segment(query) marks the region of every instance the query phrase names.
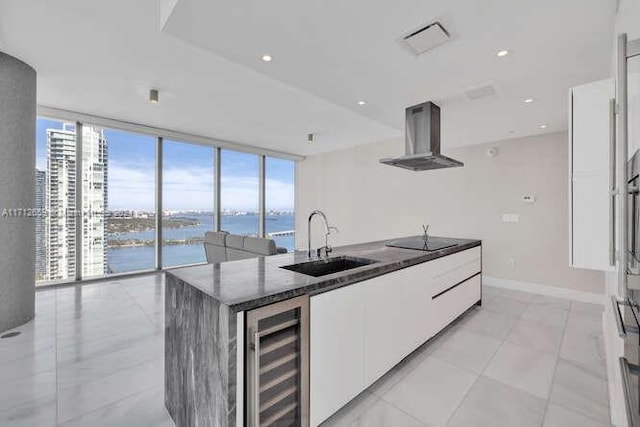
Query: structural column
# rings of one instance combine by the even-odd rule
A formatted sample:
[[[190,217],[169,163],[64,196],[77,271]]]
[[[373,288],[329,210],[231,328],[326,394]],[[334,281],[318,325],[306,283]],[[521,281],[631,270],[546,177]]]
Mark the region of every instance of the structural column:
[[[35,234],[33,212],[27,211],[34,208],[35,200],[35,135],[36,113],[36,72],[32,67],[13,57],[0,52],[0,332],[16,327],[34,318],[35,294]]]

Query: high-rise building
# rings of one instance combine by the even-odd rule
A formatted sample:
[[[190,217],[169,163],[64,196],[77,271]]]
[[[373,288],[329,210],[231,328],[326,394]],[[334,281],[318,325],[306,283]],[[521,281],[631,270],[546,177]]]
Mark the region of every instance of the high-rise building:
[[[36,281],[40,281],[46,279],[46,262],[47,252],[45,244],[45,222],[46,184],[46,172],[36,169],[35,172],[35,203],[36,215],[34,219],[35,225],[35,270]]]
[[[64,124],[62,129],[47,129],[47,162],[48,172],[46,182],[46,209],[49,211],[45,223],[45,244],[47,249],[46,280],[58,280],[71,279],[76,276],[76,253],[77,249],[76,220],[82,220],[82,240],[83,277],[102,275],[106,272],[105,213],[107,209],[107,142],[101,129],[86,125],[82,126],[82,170],[81,181],[77,183],[76,170],[76,126],[71,124]],[[82,209],[80,213],[75,213],[76,187],[82,184]]]

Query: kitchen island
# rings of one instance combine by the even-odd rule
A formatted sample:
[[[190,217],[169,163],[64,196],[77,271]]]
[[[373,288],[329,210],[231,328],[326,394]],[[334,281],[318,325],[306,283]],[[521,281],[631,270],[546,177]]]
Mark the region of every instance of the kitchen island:
[[[389,240],[337,247],[330,258],[345,256],[373,261],[368,264],[338,272],[316,277],[280,268],[309,261],[306,253],[298,252],[281,255],[175,269],[166,273],[165,310],[165,404],[177,426],[220,426],[253,425],[257,419],[246,403],[267,385],[248,392],[253,382],[246,379],[248,352],[257,351],[253,336],[246,333],[248,315],[258,309],[308,297],[310,309],[310,327],[302,328],[310,354],[300,349],[298,356],[308,371],[296,371],[312,393],[303,400],[304,408],[298,408],[301,417],[311,420],[310,425],[315,425],[325,419],[445,326],[481,300],[481,244],[480,240],[432,238],[448,242],[454,246],[428,252],[384,246]],[[284,390],[262,403],[256,411],[268,413],[268,403],[289,398]],[[269,367],[257,366],[260,374]],[[294,320],[286,320],[283,324],[294,325]],[[268,418],[275,420],[278,412]]]

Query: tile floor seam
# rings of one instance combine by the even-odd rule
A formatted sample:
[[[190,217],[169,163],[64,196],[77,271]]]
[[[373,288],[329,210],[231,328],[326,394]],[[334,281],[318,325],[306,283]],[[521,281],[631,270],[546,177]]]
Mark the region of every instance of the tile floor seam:
[[[371,394],[375,397],[380,400],[384,401],[384,402],[400,412],[406,415],[415,420],[421,425],[425,426],[426,427],[430,427],[430,425],[417,418],[417,417],[401,408],[392,403],[385,399],[381,396],[378,396]]]
[[[103,410],[105,407],[118,404],[125,400],[130,399],[132,396],[145,393],[157,387],[158,386],[151,386],[135,393],[121,398],[115,401],[111,402],[107,404],[83,413],[77,416],[67,420],[61,423],[56,419],[56,427],[61,426],[65,424],[70,423],[73,421],[91,414],[98,411]]]
[[[583,412],[578,410],[574,408],[570,408],[561,403],[555,402],[548,402],[567,410],[573,412],[591,420],[596,421],[603,424],[603,421]],[[574,361],[560,357],[559,356],[558,362],[561,360],[568,364],[577,365],[580,367],[584,367],[584,365]],[[607,388],[607,405],[610,411],[608,396],[608,385]],[[609,412],[609,420],[607,423],[608,425],[613,426],[610,421],[611,414]],[[555,376],[554,378],[554,384],[555,382]]]
[[[480,378],[495,356],[501,346],[506,341],[506,337],[496,348],[488,363],[483,369],[481,373],[472,372],[476,377],[474,381],[464,395],[456,407],[449,416],[446,421],[444,425],[446,426],[451,420],[462,404],[468,395],[476,384]],[[471,371],[466,370],[469,372]],[[451,362],[446,362],[449,363]],[[456,366],[458,365],[453,365]]]
[[[110,378],[123,372],[133,370],[143,365],[147,365],[151,362],[154,362],[161,359],[158,358],[157,360],[148,360],[134,364],[124,369],[119,370],[102,377],[67,387],[62,388],[61,391],[66,391],[78,387],[104,380]]]
[[[153,318],[148,314],[146,312],[130,294],[128,289],[125,288],[123,289],[128,298],[139,308],[146,318],[150,321],[152,325],[155,325],[155,322]],[[151,275],[150,276],[150,277],[154,277],[154,282],[159,276],[161,280],[162,279],[164,278],[164,273],[155,273]],[[162,297],[164,300],[164,291]]]
[[[483,375],[484,372],[491,363],[491,362],[495,357],[498,351],[502,345],[506,342],[506,338],[501,341],[501,342],[496,348],[488,363],[479,374],[477,374],[476,378],[469,389],[467,391],[456,407],[452,412],[446,421],[445,426],[451,421],[456,413],[460,408],[463,403],[469,394],[481,377],[489,378]]]
[[[572,305],[571,301],[569,308],[566,318],[565,318],[562,330],[562,337],[560,341],[560,345],[557,352],[553,375],[550,388],[549,393],[546,400],[544,414],[543,412],[542,424],[543,426],[547,416],[548,410],[551,400],[552,395],[557,373],[559,362],[561,358],[560,355],[566,332],[569,319],[569,315]]]
[[[427,427],[430,427],[430,425],[422,421],[413,415],[409,413],[383,397],[384,396],[379,396],[372,393],[372,394],[391,406],[417,420],[421,424]],[[475,384],[479,377],[479,375],[471,372],[472,374],[476,376],[474,381],[463,397],[460,403],[459,403],[443,425],[447,424],[452,416],[458,408],[468,393]],[[444,363],[448,364],[452,366],[463,370],[468,373],[471,373],[467,370],[451,363],[440,359],[436,359]],[[433,355],[429,355],[426,360]],[[393,386],[395,387],[400,381]],[[407,375],[402,377],[405,379]],[[415,366],[413,370],[411,371],[415,370]],[[390,389],[387,393],[391,390]]]
[[[95,408],[85,412],[83,412],[61,423],[58,419],[58,415],[56,415],[56,425],[64,424],[72,420],[86,415],[97,410],[99,410],[111,405],[114,403],[124,399],[130,398],[154,387],[154,386],[147,388],[142,391],[138,391],[127,394],[120,399],[116,401],[103,404]],[[123,371],[119,371],[114,373],[107,376],[103,377],[98,380],[88,382],[83,384],[87,384],[105,379],[121,373]],[[137,364],[127,369],[127,370],[131,370],[136,368],[141,365],[145,365],[149,362],[142,362],[144,363]],[[64,392],[80,385],[76,385],[62,390]],[[56,405],[56,412],[58,409],[58,405]],[[59,398],[59,393],[56,397]]]

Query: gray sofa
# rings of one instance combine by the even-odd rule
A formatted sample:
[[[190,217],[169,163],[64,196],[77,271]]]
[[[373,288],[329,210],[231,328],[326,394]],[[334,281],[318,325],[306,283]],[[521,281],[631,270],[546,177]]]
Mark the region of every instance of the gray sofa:
[[[273,239],[259,238],[232,234],[225,232],[205,232],[204,246],[208,263],[216,263],[257,257],[262,256],[268,256],[287,252],[286,248],[277,247]]]

